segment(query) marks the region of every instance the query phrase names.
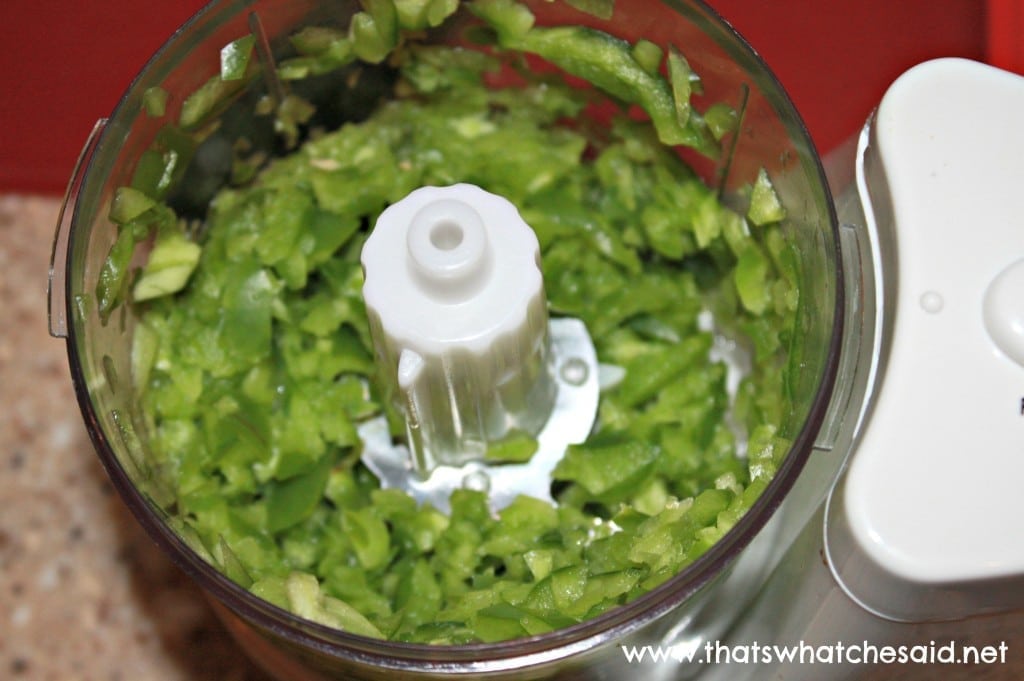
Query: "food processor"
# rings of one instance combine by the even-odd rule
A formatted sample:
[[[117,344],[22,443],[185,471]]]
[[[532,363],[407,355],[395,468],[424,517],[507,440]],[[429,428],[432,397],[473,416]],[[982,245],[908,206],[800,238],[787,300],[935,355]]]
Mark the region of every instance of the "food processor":
[[[786,359],[795,370],[785,392],[791,407],[780,434],[789,444],[776,472],[749,510],[693,563],[643,596],[575,625],[515,640],[442,646],[376,640],[306,620],[252,594],[209,563],[174,517],[172,496],[152,481],[145,420],[139,412],[132,355],[137,317],[123,301],[105,310],[93,295],[119,228],[108,218],[119,187],[128,186],[158,140],[167,174],[156,181],[176,188],[177,210],[197,217],[232,176],[231,151],[244,132],[251,155],[280,156],[282,140],[313,124],[329,127],[363,117],[394,86],[385,64],[364,66],[361,89],[336,98],[350,72],[288,83],[275,72],[292,54],[287,37],[305,26],[347,28],[360,9],[356,3],[261,0],[212,3],[181,28],[142,70],[110,118],[99,122],[79,158],[58,224],[50,275],[50,334],[66,339],[73,383],[90,435],[116,489],[151,536],[204,590],[243,650],[281,679],[486,677],[499,678],[770,678],[775,672],[817,678],[820,667],[759,658],[758,664],[716,664],[700,655],[711,642],[736,645],[897,637],[888,623],[945,621],[1024,607],[1024,544],[1017,540],[1020,503],[1012,488],[1024,464],[1008,447],[1024,411],[1017,372],[1024,357],[1024,326],[1014,294],[1022,277],[1011,180],[1024,174],[1024,140],[1012,123],[1024,100],[1020,78],[960,59],[926,63],[897,80],[862,133],[854,161],[855,183],[830,186],[821,161],[788,97],[757,54],[711,9],[700,2],[557,3],[526,2],[540,26],[587,25],[627,41],[677,46],[701,81],[695,107],[725,101],[739,116],[719,155],[682,154],[725,203],[740,201],[765,171],[786,211],[781,230],[799,257],[800,304]],[[593,426],[600,383],[610,380],[584,330],[570,319],[546,319],[534,237],[525,224],[504,242],[489,227],[493,216],[517,223],[500,196],[459,185],[417,191],[382,214],[362,260],[377,364],[389,368],[389,392],[406,413],[404,445],[393,444],[384,421],[362,423],[363,459],[385,485],[443,507],[453,488],[487,490],[496,509],[520,493],[547,494],[549,472],[566,446],[582,440]],[[437,343],[489,334],[436,325],[431,300],[481,298],[474,324],[496,309],[520,313],[454,374],[435,356]],[[181,141],[165,122],[224,65],[222,49],[247,35],[261,76],[232,80],[189,131],[203,139],[198,148]],[[524,466],[490,466],[471,453],[482,442],[524,429],[537,437],[539,453]],[[262,101],[286,102],[290,88],[316,107],[273,128],[253,114]],[[672,651],[671,662],[646,663],[625,653],[648,647]],[[395,283],[389,253],[407,253],[409,280]],[[442,27],[426,33],[428,42],[460,43],[463,33]],[[509,279],[492,291],[490,272],[505,272]],[[468,411],[480,415],[477,429],[463,425]],[[855,660],[829,677],[859,672]],[[148,254],[140,247],[132,264],[144,264]]]

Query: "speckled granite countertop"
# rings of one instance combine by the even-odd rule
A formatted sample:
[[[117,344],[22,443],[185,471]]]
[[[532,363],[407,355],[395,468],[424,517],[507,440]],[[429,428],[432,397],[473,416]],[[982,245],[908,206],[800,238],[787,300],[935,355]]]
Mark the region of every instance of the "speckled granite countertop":
[[[146,536],[117,497],[93,451],[80,417],[69,378],[64,343],[48,336],[46,318],[46,274],[59,201],[53,198],[0,196],[0,445],[0,679],[131,681],[270,681],[241,654],[199,591]],[[980,645],[1003,639],[1009,642],[1011,664],[980,669],[899,665],[867,673],[871,681],[945,679],[1024,680],[1024,616],[1023,612],[999,623],[999,631],[981,631]]]
[[[48,336],[46,318],[46,272],[59,203],[55,198],[0,197],[0,386],[0,679],[128,681],[266,681],[240,653],[195,586],[151,542],[117,497],[89,443],[72,391],[63,342]]]

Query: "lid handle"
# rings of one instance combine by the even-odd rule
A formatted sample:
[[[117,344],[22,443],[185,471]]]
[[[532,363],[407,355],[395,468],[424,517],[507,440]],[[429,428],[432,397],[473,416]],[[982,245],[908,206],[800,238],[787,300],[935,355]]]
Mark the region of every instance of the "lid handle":
[[[55,338],[67,338],[67,276],[70,229],[79,193],[84,180],[84,171],[96,148],[102,132],[106,128],[107,118],[101,118],[96,122],[83,147],[76,162],[63,199],[57,222],[51,254],[48,279],[48,315],[49,333]]]

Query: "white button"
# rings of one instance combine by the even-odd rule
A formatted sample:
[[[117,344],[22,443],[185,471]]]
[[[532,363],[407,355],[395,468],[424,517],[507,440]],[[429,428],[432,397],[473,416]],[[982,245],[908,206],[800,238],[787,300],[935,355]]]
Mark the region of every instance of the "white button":
[[[1002,352],[1019,364],[1024,366],[1024,258],[1007,267],[989,284],[984,297],[983,314],[986,329],[991,339]]]

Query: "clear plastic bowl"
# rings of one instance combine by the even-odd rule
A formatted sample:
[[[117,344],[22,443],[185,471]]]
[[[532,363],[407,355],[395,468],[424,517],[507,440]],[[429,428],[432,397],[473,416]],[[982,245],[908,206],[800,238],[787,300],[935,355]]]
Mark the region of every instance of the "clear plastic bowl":
[[[618,644],[693,641],[729,626],[756,589],[772,551],[773,526],[781,522],[776,512],[799,476],[823,420],[835,380],[842,329],[843,288],[837,226],[829,191],[814,145],[786,94],[759,56],[712,10],[696,0],[619,0],[612,21],[600,21],[560,3],[528,2],[540,25],[585,22],[620,37],[677,45],[703,80],[705,92],[695,103],[724,101],[745,110],[728,166],[688,157],[711,186],[720,184],[725,195],[753,181],[759,168],[766,166],[788,211],[784,234],[798,247],[803,278],[797,331],[791,344],[789,362],[802,368],[789,390],[794,407],[782,433],[793,445],[771,483],[747,514],[700,559],[651,592],[586,622],[544,635],[498,643],[439,647],[379,641],[350,634],[307,621],[257,598],[209,565],[172,529],[170,501],[147,482],[146,432],[134,396],[130,362],[134,313],[124,305],[101,324],[91,292],[117,231],[107,216],[116,187],[129,183],[141,154],[151,145],[164,121],[143,112],[143,94],[159,85],[178,102],[218,71],[220,47],[249,31],[252,14],[257,15],[276,56],[288,51],[287,36],[307,24],[345,27],[358,6],[349,2],[297,0],[215,1],[186,23],[145,66],[121,100],[73,179],[71,215],[57,241],[66,240],[66,263],[58,247],[55,314],[65,320],[70,368],[80,406],[96,449],[116,488],[142,525],[175,562],[204,588],[243,648],[272,673],[283,679],[368,678],[420,678],[486,675],[490,678],[624,678],[641,669],[627,665]],[[179,205],[199,213],[226,176],[215,144],[196,156],[189,171],[190,190]],[[261,124],[245,117],[257,95],[267,87],[262,78],[249,83],[249,105],[226,109],[219,132],[225,145],[242,129],[259,144]],[[323,105],[320,115],[326,125],[364,114],[372,100]],[[302,93],[316,104],[331,88],[313,86]],[[262,136],[268,151],[274,151],[273,135]],[[455,40],[458,34],[440,33],[436,40]]]

